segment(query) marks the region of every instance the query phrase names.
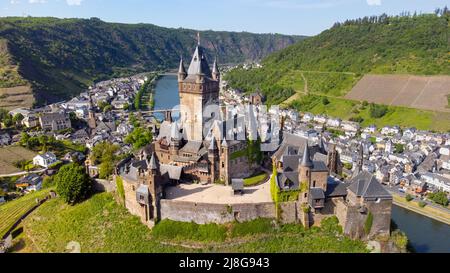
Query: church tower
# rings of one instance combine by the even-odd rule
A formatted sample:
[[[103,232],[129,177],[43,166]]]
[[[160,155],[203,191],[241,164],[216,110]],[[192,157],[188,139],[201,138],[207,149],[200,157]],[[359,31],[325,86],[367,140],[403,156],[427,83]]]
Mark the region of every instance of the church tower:
[[[212,73],[206,59],[204,49],[200,44],[200,37],[198,34],[198,44],[193,55],[190,65],[187,72],[185,70],[183,60],[181,60],[178,74],[180,103],[180,110],[181,122],[186,133],[187,140],[194,141],[203,141],[203,130],[205,119],[203,116],[203,112],[206,106],[210,103],[218,103],[219,98],[220,80],[220,73],[217,64],[217,60],[214,65]]]

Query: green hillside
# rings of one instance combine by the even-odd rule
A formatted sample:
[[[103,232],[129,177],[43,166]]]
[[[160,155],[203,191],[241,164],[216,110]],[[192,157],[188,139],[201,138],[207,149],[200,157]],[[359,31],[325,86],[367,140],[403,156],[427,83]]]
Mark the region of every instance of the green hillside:
[[[151,230],[142,224],[137,217],[131,215],[125,208],[118,205],[111,194],[104,193],[95,195],[83,203],[73,206],[66,205],[59,198],[51,200],[44,204],[23,221],[24,234],[15,239],[12,252],[65,252],[69,242],[79,242],[83,253],[140,253],[189,252],[226,253],[230,252],[249,253],[322,253],[330,252],[345,253],[364,253],[368,251],[364,242],[352,240],[342,235],[341,230],[336,223],[337,219],[331,218],[323,227],[304,230],[301,225],[294,225],[274,226],[271,220],[261,219],[245,223],[234,223],[227,225],[218,225],[214,224],[202,225],[191,223],[183,223],[164,220],[159,223]]]
[[[181,55],[189,59],[196,42],[197,32],[193,30],[164,28],[148,24],[129,24],[107,23],[95,18],[85,19],[32,18],[7,17],[0,19],[0,36],[4,40],[0,45],[0,77],[5,74],[7,58],[18,65],[18,71],[22,78],[7,76],[12,79],[4,82],[3,87],[12,87],[27,81],[32,83],[38,103],[64,99],[78,93],[93,81],[138,72],[172,68],[176,68]],[[277,50],[282,49],[301,39],[301,36],[286,36],[275,34],[261,34],[205,31],[201,33],[203,47],[207,47],[207,53],[210,60],[217,54],[221,63],[229,63],[260,59]],[[9,74],[14,74],[14,69]]]
[[[283,98],[272,94],[273,90],[282,89],[296,89],[303,88],[302,84],[303,78],[299,75],[294,75],[304,72],[310,75],[312,83],[307,84],[321,87],[310,90],[315,93],[329,93],[333,95],[341,95],[350,89],[355,81],[353,78],[359,79],[363,74],[370,73],[392,74],[390,73],[432,75],[441,74],[450,75],[449,32],[450,28],[449,15],[443,16],[429,14],[420,16],[390,17],[384,16],[359,19],[336,25],[317,36],[306,39],[278,52],[272,54],[262,61],[263,68],[249,70],[237,69],[230,73],[227,78],[231,85],[249,92],[259,88],[271,98],[278,102],[289,97],[288,91]],[[293,80],[285,79],[294,74]]]
[[[405,74],[428,75],[450,75],[450,15],[448,11],[440,14],[413,15],[389,17],[385,15],[377,17],[368,17],[336,24],[330,29],[314,37],[308,38],[280,51],[270,55],[262,61],[263,68],[246,70],[242,68],[235,69],[226,75],[229,85],[247,92],[252,92],[258,88],[267,96],[269,104],[279,104],[292,105],[302,111],[319,112],[318,108],[302,102],[304,95],[328,96],[330,99],[342,97],[348,93],[364,74]],[[417,126],[426,129],[449,130],[450,126],[435,126],[433,120],[434,113],[429,111],[421,111],[413,114],[418,117],[425,112],[427,121],[422,123]],[[348,105],[352,102],[343,100],[330,100],[328,107],[339,109],[343,101]],[[343,110],[330,113],[342,118],[359,117]],[[375,120],[367,118],[365,123],[372,122],[379,125],[394,122],[381,118]],[[416,109],[400,109],[400,107],[390,107],[391,112],[402,113],[411,113]],[[407,119],[402,124],[406,126],[415,126],[415,120]],[[450,115],[446,115],[445,121],[450,121]],[[404,120],[401,113],[396,119]]]

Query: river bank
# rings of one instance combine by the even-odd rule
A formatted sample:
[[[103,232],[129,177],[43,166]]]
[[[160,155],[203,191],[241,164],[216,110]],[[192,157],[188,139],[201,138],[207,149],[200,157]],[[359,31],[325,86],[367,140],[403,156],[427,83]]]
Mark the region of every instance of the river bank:
[[[447,213],[442,210],[429,206],[428,205],[422,208],[420,207],[418,202],[414,200],[409,202],[402,196],[396,193],[392,192],[389,193],[391,193],[393,197],[393,201],[394,205],[398,206],[403,208],[414,212],[430,218],[448,225],[450,225],[450,214]]]

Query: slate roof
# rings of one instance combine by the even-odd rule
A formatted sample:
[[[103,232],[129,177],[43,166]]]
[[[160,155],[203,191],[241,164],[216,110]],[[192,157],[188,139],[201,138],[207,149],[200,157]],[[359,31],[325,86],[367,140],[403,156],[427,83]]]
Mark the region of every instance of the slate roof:
[[[320,188],[311,188],[310,191],[310,198],[314,200],[323,199],[325,199],[325,195],[323,190]]]
[[[160,165],[160,169],[161,175],[169,174],[170,179],[175,180],[180,180],[183,168],[184,167],[170,165],[162,164]]]
[[[300,185],[298,178],[299,173],[297,172],[283,172],[285,173],[278,174],[278,185],[280,189],[285,190],[295,190],[299,189],[299,183]]]
[[[348,186],[351,184],[341,182],[332,177],[328,177],[327,186],[327,190],[324,195],[328,198],[339,197],[343,197],[347,196],[348,192],[347,193]]]
[[[194,75],[200,74],[204,74],[205,76],[211,78],[211,76],[212,78],[211,71],[207,62],[205,53],[204,52],[204,48],[199,45],[198,45],[193,55],[188,71],[188,77]]]
[[[180,153],[185,153],[198,154],[199,152],[202,147],[203,143],[200,141],[189,141],[180,149]]]
[[[361,197],[365,199],[374,199],[378,198],[383,199],[392,199],[392,195],[384,189],[380,182],[376,179],[374,175],[366,171],[362,171],[356,176],[351,180],[351,184],[348,188],[348,190],[352,191],[357,197]]]

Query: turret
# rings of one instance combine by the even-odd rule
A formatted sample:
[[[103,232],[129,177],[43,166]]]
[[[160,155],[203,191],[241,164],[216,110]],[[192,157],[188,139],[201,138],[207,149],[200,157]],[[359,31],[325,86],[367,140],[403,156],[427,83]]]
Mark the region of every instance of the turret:
[[[159,169],[158,163],[157,162],[155,153],[153,153],[151,157],[150,161],[147,162],[149,174],[152,175],[156,175],[158,173]]]
[[[216,56],[213,66],[212,74],[213,80],[220,81],[220,72],[218,68],[217,59],[217,58]]]
[[[205,62],[205,58],[204,55],[202,55],[200,56],[201,60],[198,66],[197,65],[196,76],[196,82],[199,83],[204,83],[204,78],[205,74],[203,70],[203,62]]]
[[[314,166],[312,161],[311,161],[309,149],[308,145],[305,145],[305,149],[301,160],[299,166],[299,171],[298,169],[299,175],[299,182],[302,183],[307,183],[309,189],[310,186],[311,178],[311,170]]]
[[[177,123],[172,123],[170,138],[170,150],[172,155],[177,155],[178,153],[178,151],[181,146],[182,137],[178,127]]]
[[[211,142],[208,149],[208,156],[210,164],[210,168],[211,176],[213,180],[212,182],[214,183],[218,178],[219,171],[218,168],[218,157],[217,159],[218,153],[218,148],[217,146],[215,137],[214,136],[211,138]]]
[[[181,58],[179,66],[178,75],[178,81],[180,82],[184,81],[185,77],[186,79],[187,74],[186,70],[185,70],[183,58]]]

